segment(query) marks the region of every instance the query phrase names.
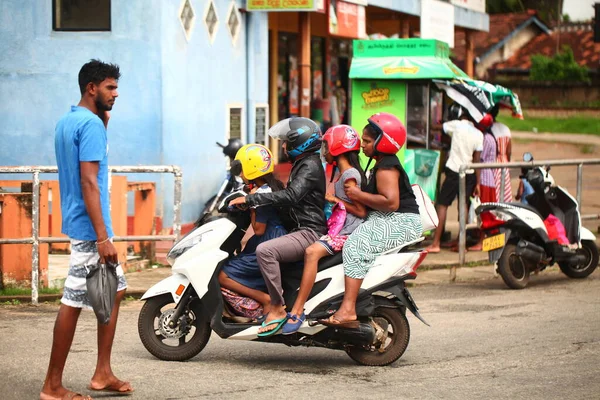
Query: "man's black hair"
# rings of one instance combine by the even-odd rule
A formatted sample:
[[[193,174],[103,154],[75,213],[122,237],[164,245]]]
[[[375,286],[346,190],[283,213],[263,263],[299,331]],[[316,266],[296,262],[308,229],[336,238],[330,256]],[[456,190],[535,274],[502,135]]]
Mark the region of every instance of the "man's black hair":
[[[79,72],[78,78],[81,94],[83,95],[86,89],[87,85],[91,82],[98,85],[107,78],[113,78],[117,81],[121,76],[118,64],[105,63],[99,60],[93,59],[88,62],[89,63],[84,64]]]

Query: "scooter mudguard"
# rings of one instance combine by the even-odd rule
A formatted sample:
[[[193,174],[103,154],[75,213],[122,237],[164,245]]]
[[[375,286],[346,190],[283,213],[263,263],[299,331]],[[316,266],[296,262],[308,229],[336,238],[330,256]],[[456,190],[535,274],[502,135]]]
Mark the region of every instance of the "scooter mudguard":
[[[500,258],[504,250],[504,248],[509,239],[511,234],[511,230],[509,229],[501,229],[500,232],[505,234],[505,245],[497,249],[492,250],[488,252],[489,262],[493,264],[497,262]]]
[[[583,240],[588,240],[595,241],[596,239],[595,235],[585,227],[581,227],[580,230],[580,239]]]
[[[174,273],[173,275],[159,282],[146,291],[140,300],[145,300],[149,298],[158,296],[167,293],[171,294],[176,305],[180,301],[183,294],[190,283],[189,279],[182,274]],[[180,288],[181,285],[184,288]]]

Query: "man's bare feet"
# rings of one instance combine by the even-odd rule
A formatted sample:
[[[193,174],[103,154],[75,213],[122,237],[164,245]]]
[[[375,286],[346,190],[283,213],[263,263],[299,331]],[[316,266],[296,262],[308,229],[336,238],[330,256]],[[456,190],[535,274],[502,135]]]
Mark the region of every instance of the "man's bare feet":
[[[98,391],[108,392],[122,394],[127,394],[135,392],[133,388],[129,382],[122,381],[113,375],[111,378],[104,380],[96,380],[93,378],[88,387],[89,390]]]
[[[439,253],[441,251],[439,246],[435,246],[431,245],[426,248],[426,251],[429,253]]]
[[[82,395],[78,393],[70,391],[62,386],[59,390],[54,391],[51,393],[46,393],[42,391],[40,394],[40,400],[93,400],[92,397],[86,395]]]

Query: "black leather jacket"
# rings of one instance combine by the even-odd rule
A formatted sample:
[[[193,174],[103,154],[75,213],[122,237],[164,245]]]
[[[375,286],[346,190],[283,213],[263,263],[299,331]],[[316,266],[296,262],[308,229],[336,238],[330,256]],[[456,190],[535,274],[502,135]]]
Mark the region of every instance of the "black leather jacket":
[[[325,174],[319,154],[310,154],[295,161],[289,177],[287,187],[283,190],[271,193],[257,193],[246,196],[248,206],[271,205],[277,207],[285,228],[290,232],[302,229],[310,229],[319,234],[326,233],[326,222],[324,211],[326,183]]]

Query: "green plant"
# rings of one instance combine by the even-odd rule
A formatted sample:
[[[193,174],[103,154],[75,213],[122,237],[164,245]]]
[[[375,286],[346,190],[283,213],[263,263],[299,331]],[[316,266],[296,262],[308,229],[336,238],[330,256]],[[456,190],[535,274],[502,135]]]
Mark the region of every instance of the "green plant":
[[[14,296],[27,295],[31,295],[31,288],[10,287],[6,287],[0,290],[0,296]],[[37,292],[40,294],[57,294],[61,293],[61,289],[57,288],[42,288]]]
[[[545,81],[556,82],[560,81],[583,82],[590,82],[587,68],[579,65],[575,60],[572,49],[567,46],[563,46],[562,51],[556,54],[552,58],[539,54],[531,56],[530,80],[535,81]]]
[[[594,154],[596,149],[594,145],[591,145],[587,144],[581,146],[580,150],[582,154]]]
[[[0,303],[2,305],[20,305],[21,303],[20,301],[16,299],[14,299]]]

